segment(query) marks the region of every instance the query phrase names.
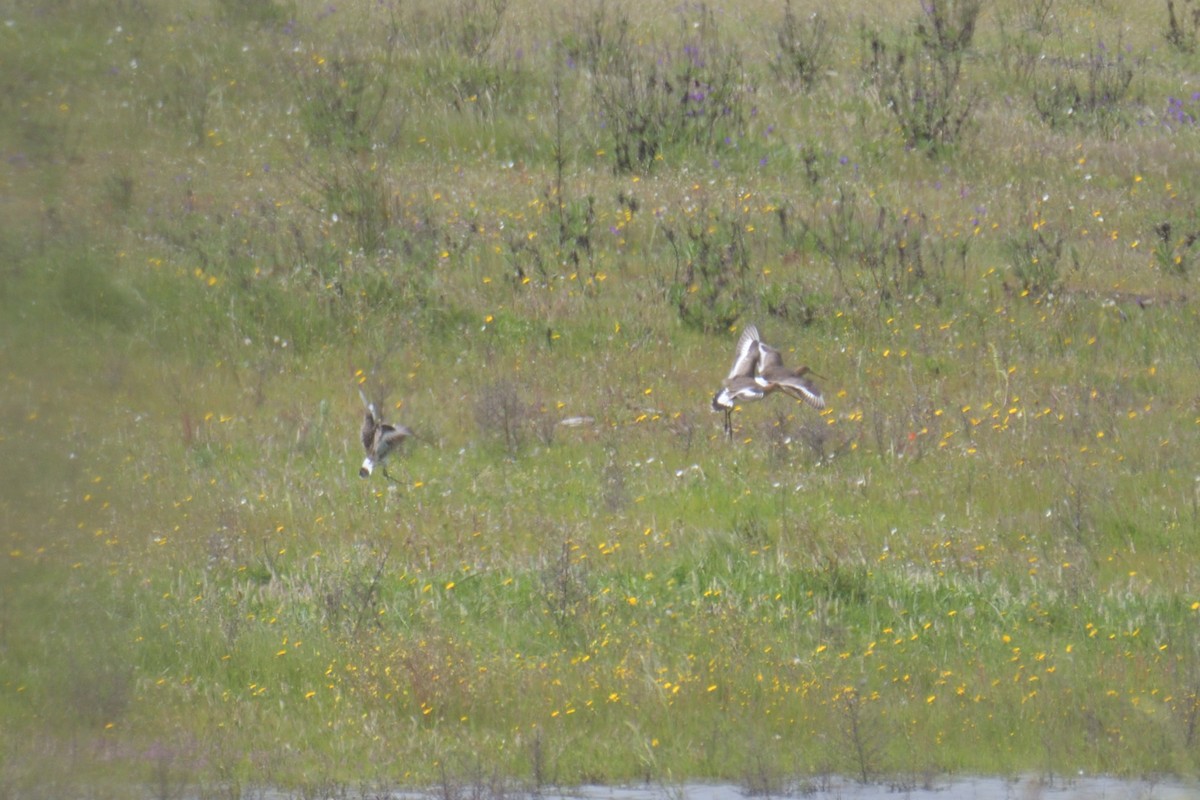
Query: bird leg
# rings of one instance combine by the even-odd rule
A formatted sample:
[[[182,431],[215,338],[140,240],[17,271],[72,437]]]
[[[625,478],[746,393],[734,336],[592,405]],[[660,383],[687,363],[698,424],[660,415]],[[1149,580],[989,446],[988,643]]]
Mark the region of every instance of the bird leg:
[[[400,485],[411,484],[411,476],[403,464],[393,464],[401,470],[402,479],[398,479],[390,475],[387,470],[386,466],[381,465],[381,472],[390,482]]]

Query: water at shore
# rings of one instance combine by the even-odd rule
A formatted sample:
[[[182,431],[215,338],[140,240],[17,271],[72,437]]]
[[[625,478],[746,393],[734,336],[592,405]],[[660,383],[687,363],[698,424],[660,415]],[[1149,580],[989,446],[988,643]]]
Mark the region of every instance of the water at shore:
[[[1029,776],[1020,778],[964,777],[947,777],[915,782],[889,781],[867,784],[836,777],[807,779],[786,788],[768,793],[751,793],[741,786],[716,784],[645,785],[630,787],[584,786],[569,788],[546,788],[539,792],[504,791],[494,794],[485,787],[460,787],[450,795],[468,800],[515,800],[520,797],[541,800],[745,800],[749,798],[788,798],[822,800],[1193,800],[1200,797],[1200,784],[1172,779],[1159,781],[1080,776],[1073,778]],[[371,792],[370,797],[391,800],[444,800],[445,792]],[[259,796],[264,800],[283,800],[292,796],[282,793],[267,792]]]
[[[1169,781],[1156,782],[1123,780],[1103,777],[1080,777],[1068,780],[1059,778],[1052,781],[1037,777],[1014,779],[988,778],[959,778],[935,779],[924,785],[906,785],[899,783],[864,784],[840,778],[803,782],[775,796],[819,800],[896,800],[901,797],[916,800],[1129,800],[1195,800],[1200,797],[1200,785]],[[652,786],[635,788],[581,787],[577,790],[546,795],[546,800],[704,800],[744,800],[749,796],[744,788],[730,785],[683,785],[678,787]]]

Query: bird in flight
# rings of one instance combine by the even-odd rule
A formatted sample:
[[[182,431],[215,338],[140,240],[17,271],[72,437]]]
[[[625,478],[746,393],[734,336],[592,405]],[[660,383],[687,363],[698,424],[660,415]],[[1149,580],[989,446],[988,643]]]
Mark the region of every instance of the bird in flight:
[[[775,391],[781,391],[819,410],[825,408],[825,401],[819,389],[811,380],[812,371],[806,366],[791,368],[784,365],[781,351],[763,342],[755,325],[751,324],[745,327],[738,341],[734,362],[721,388],[712,398],[712,410],[725,413],[724,430],[732,438],[732,413],[738,401],[758,400]]]
[[[370,477],[377,465],[388,480],[394,480],[388,473],[382,462],[397,448],[404,439],[415,434],[408,427],[401,425],[394,425],[384,422],[375,404],[369,401],[360,387],[359,393],[365,407],[365,417],[361,431],[361,439],[366,455],[359,472],[360,477],[365,478]]]

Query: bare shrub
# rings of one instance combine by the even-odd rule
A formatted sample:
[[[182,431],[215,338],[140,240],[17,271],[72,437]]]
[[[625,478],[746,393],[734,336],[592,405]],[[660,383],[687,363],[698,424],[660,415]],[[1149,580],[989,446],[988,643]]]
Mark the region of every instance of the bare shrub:
[[[628,22],[614,26],[612,39],[598,41],[617,53],[610,59],[601,52],[593,55],[599,69],[594,81],[594,95],[601,119],[612,137],[617,172],[650,171],[669,147],[691,144],[709,152],[740,132],[745,120],[748,89],[739,49],[721,36],[712,9],[703,3],[695,7],[696,18],[681,20],[679,39],[671,45],[639,49],[628,32]]]
[[[530,412],[520,393],[516,382],[509,380],[501,380],[483,387],[475,402],[475,415],[476,423],[481,432],[494,438],[499,441],[508,455],[515,456],[522,447],[527,433]]]
[[[1165,38],[1172,47],[1183,53],[1194,53],[1200,40],[1200,5],[1196,4],[1194,0],[1180,0],[1180,7],[1177,9],[1175,0],[1167,0],[1166,5],[1168,17]]]
[[[867,34],[870,52],[865,62],[868,78],[878,93],[880,102],[895,115],[910,146],[925,148],[931,153],[958,140],[973,112],[976,98],[961,88],[961,73],[965,54],[970,46],[982,5],[981,0],[930,0],[922,4],[924,13],[915,25],[915,32],[889,45],[877,31]]]
[[[1075,258],[1074,249],[1068,247],[1063,236],[1040,220],[1036,220],[1031,224],[1023,226],[1021,232],[1009,238],[1006,245],[1010,266],[1010,273],[1016,280],[1022,292],[1038,297],[1057,291],[1061,285],[1064,259],[1069,255]]]
[[[926,299],[939,303],[955,291],[954,273],[964,274],[971,244],[969,239],[942,236],[921,209],[908,209],[898,212],[877,200],[861,201],[854,192],[842,189],[837,201],[822,207],[810,220],[799,219],[794,236],[804,246],[813,248],[830,262],[840,288],[846,299],[859,304],[882,307],[901,302]]]
[[[588,584],[589,577],[588,562],[576,554],[577,546],[568,538],[563,541],[556,554],[551,558],[544,560],[540,570],[540,584],[541,594],[547,613],[560,633],[565,635],[575,630],[577,626],[585,622],[593,599]]]
[[[840,731],[845,751],[851,762],[853,772],[860,782],[867,784],[880,769],[878,762],[884,747],[883,736],[879,726],[867,718],[866,704],[870,698],[864,698],[859,691],[848,686],[840,695],[837,704],[842,726]]]
[[[342,153],[368,153],[381,136],[389,136],[383,125],[391,91],[397,43],[396,20],[391,19],[392,30],[383,37],[377,51],[365,49],[360,41],[344,34],[322,49],[298,53],[291,66],[290,74],[302,129],[312,145]]]
[[[1200,251],[1200,228],[1195,220],[1189,220],[1185,234],[1176,234],[1177,226],[1169,220],[1159,223],[1154,227],[1156,241],[1153,252],[1157,266],[1165,273],[1185,277],[1191,272]]]
[[[771,65],[772,72],[782,83],[807,91],[815,85],[826,68],[833,42],[826,17],[819,13],[814,13],[802,20],[794,11],[791,0],[786,0],[783,18],[776,32],[778,51]]]
[[[670,300],[684,324],[707,332],[727,330],[741,315],[749,298],[749,280],[750,254],[741,222],[719,215],[699,214],[678,231],[672,227],[666,228],[665,235],[673,249],[676,265],[669,291]]]
[[[1065,57],[1049,60],[1033,81],[1032,99],[1038,116],[1053,129],[1071,126],[1095,127],[1109,134],[1124,122],[1124,110],[1140,60],[1127,53],[1120,43],[1112,50],[1099,40],[1085,55],[1077,58]]]

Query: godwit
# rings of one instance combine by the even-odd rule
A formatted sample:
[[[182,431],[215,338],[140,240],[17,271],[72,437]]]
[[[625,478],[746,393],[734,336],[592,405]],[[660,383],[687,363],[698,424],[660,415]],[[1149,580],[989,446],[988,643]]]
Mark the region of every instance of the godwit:
[[[819,410],[826,406],[819,388],[806,376],[813,374],[808,367],[791,368],[785,367],[779,350],[762,342],[756,327],[752,324],[746,327],[739,339],[734,363],[720,390],[713,398],[712,405],[713,411],[725,411],[725,431],[732,439],[732,412],[738,400],[757,400],[775,391],[781,391],[805,402]]]
[[[405,438],[414,435],[410,428],[384,423],[374,403],[369,402],[360,387],[359,392],[365,407],[366,413],[361,432],[361,438],[366,454],[359,472],[360,477],[369,478],[377,464],[381,466],[381,471],[388,480],[394,480],[383,465],[383,461]]]
[[[758,331],[752,323],[744,329],[738,341],[735,359],[730,371],[721,388],[712,398],[712,410],[724,412],[724,431],[732,439],[732,413],[738,400],[760,400],[766,393],[755,377],[756,369],[760,356],[760,343]]]
[[[809,367],[789,368],[783,365],[782,355],[779,350],[760,341],[758,343],[759,354],[756,371],[755,382],[766,394],[780,389],[787,394],[803,401],[818,410],[825,409],[825,402],[819,388],[806,376],[813,374]]]

